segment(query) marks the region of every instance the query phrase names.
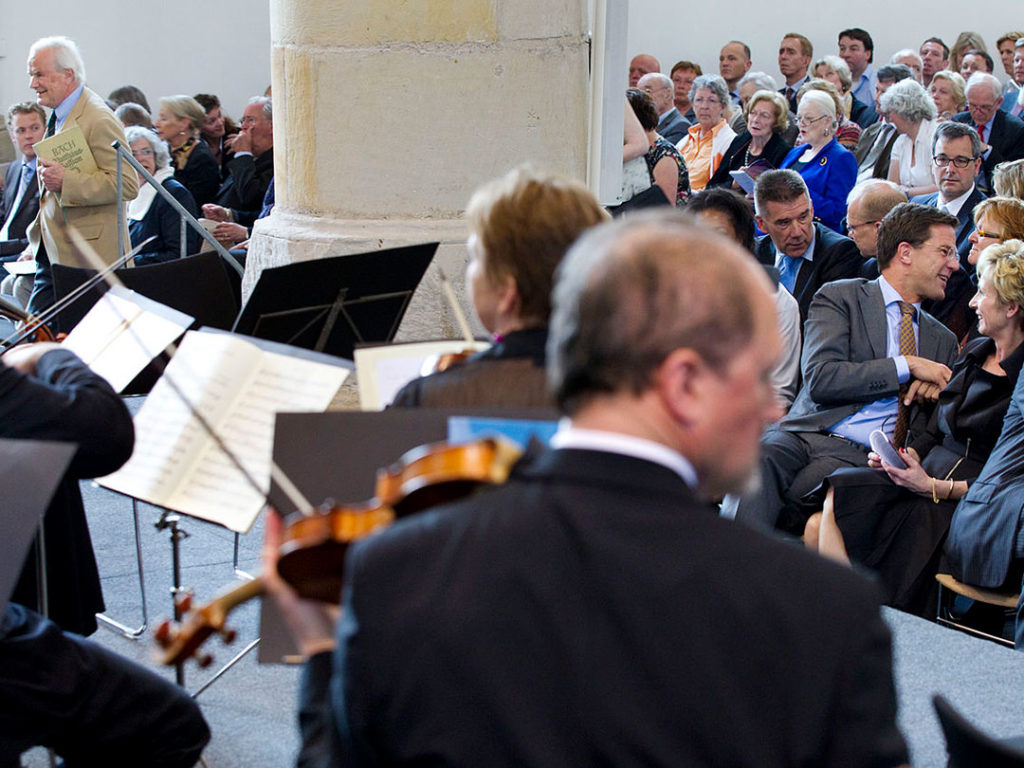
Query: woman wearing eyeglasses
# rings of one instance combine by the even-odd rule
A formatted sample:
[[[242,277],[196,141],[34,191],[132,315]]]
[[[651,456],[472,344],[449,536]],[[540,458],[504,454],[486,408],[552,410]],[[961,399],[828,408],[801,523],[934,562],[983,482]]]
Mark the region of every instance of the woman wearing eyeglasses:
[[[805,181],[811,198],[815,217],[832,230],[839,232],[842,219],[846,212],[846,199],[857,179],[857,162],[853,154],[836,142],[835,133],[838,126],[835,100],[828,94],[819,90],[808,90],[800,100],[797,112],[800,143],[789,152],[780,167],[797,171]]]
[[[737,134],[729,126],[727,121],[730,111],[730,98],[724,79],[717,75],[701,75],[695,79],[689,96],[698,122],[676,146],[684,159],[689,175],[690,191],[703,190],[717,170],[726,151]]]

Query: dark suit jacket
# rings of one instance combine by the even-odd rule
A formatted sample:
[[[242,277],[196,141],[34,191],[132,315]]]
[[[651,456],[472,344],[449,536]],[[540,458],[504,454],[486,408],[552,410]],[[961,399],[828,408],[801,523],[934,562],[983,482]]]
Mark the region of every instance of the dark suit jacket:
[[[129,458],[133,444],[133,425],[125,406],[105,381],[93,373],[70,351],[56,350],[44,354],[38,361],[36,377],[29,377],[0,363],[0,437],[75,442],[79,448],[45,515],[45,538],[47,549],[47,575],[51,617],[62,629],[89,635],[96,627],[94,614],[104,609],[99,578],[79,489],[79,479],[105,475],[115,470]],[[27,606],[37,605],[35,551],[34,546],[10,600]]]
[[[730,187],[733,181],[729,171],[738,170],[745,165],[745,152],[752,138],[750,132],[745,130],[734,139],[726,151],[715,173],[709,181],[708,188],[717,186]],[[769,162],[772,168],[779,168],[783,160],[791,147],[782,137],[779,133],[773,133],[759,158]]]
[[[870,178],[887,178],[891,157],[892,148],[899,135],[895,127],[880,120],[867,127],[862,133],[854,152],[855,157],[858,163],[858,178],[870,169]],[[886,138],[880,138],[880,134],[885,134]]]
[[[274,173],[273,147],[256,158],[250,155],[232,158],[228,164],[229,176],[221,185],[216,195],[216,203],[235,212],[235,220],[250,226],[261,210],[263,199]]]
[[[35,182],[35,172],[29,179],[28,186],[8,230],[8,239],[0,242],[0,257],[9,257],[1,260],[7,261],[12,260],[25,250],[29,242],[26,233],[28,225],[35,219],[39,209],[39,186]],[[15,201],[19,187],[22,167],[22,161],[18,160],[10,164],[5,179],[2,209],[0,207],[0,228],[5,223]]]
[[[864,129],[879,121],[880,117],[872,105],[867,105],[853,96],[850,113],[850,120],[858,124]]]
[[[663,118],[659,122],[656,132],[673,144],[676,144],[686,135],[689,128],[692,124],[681,115],[676,107],[672,107],[671,111]]]
[[[184,186],[192,195],[197,206],[201,209],[202,205],[215,201],[220,183],[220,170],[217,162],[205,142],[198,140],[190,153],[183,169],[175,169],[174,179]]]
[[[331,765],[545,766],[670,766],[895,765],[906,758],[896,726],[888,633],[879,618],[875,591],[854,574],[716,516],[671,470],[644,460],[595,451],[559,450],[526,457],[507,483],[461,503],[408,518],[385,532],[357,543],[347,557],[345,598],[332,688],[337,729],[326,728],[341,753]],[[318,702],[307,698],[306,725]]]
[[[819,223],[814,223],[816,232],[812,262],[804,261],[798,273],[793,292],[800,306],[801,320],[806,321],[813,296],[822,285],[832,281],[859,276],[863,259],[854,242]],[[758,240],[755,246],[755,255],[762,264],[775,265],[777,252],[769,236],[764,236]]]
[[[975,292],[976,286],[974,282],[975,268],[969,263],[968,258],[971,248],[969,237],[974,228],[973,210],[986,197],[976,186],[958,213],[957,245],[961,268],[952,275],[946,287],[945,297],[938,301],[929,300],[923,303],[923,308],[945,325],[959,338],[963,337],[976,320],[976,314],[969,308],[969,303]],[[935,207],[938,203],[938,191],[931,194],[912,198],[912,202],[916,202]]]
[[[140,266],[173,260],[181,257],[180,218],[176,210],[158,194],[142,219],[137,221],[129,221],[129,232],[133,249],[153,235],[157,238],[143,249],[135,258],[135,265]],[[161,185],[194,217],[198,218],[200,214],[192,195],[183,185],[171,178],[166,178]],[[187,255],[198,252],[200,236],[190,227],[186,229]]]
[[[986,137],[985,143],[991,146],[992,150],[984,163],[986,171],[1003,161],[1014,160],[1024,157],[1024,122],[1017,118],[1001,110],[997,110],[994,116],[990,135]],[[978,128],[969,112],[965,111],[954,115],[953,120]],[[990,173],[987,178],[992,179]]]
[[[897,395],[900,387],[895,364],[887,354],[888,331],[881,288],[877,280],[858,278],[839,281],[823,286],[814,298],[804,330],[804,344],[801,364],[804,383],[789,413],[781,423],[781,428],[788,431],[820,431],[853,414],[870,402]],[[918,322],[918,356],[952,366],[957,356],[957,338],[926,312],[920,312]],[[926,427],[928,413],[920,408],[919,419],[910,427],[917,432]]]
[[[1015,557],[1014,546],[1024,513],[1024,377],[1019,377],[1003,422],[1002,432],[979,477],[970,485],[967,495],[961,499],[952,519],[946,546],[946,552],[953,576],[964,583],[989,588],[999,588],[1006,580]],[[1021,641],[1021,625],[1018,618],[1017,638]],[[1021,584],[1006,584],[1011,589],[1018,589]]]

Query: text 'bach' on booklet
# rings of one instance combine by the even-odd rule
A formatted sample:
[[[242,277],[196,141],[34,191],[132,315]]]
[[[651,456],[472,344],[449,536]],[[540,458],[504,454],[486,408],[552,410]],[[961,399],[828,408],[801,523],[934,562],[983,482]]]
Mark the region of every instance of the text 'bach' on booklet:
[[[65,169],[85,173],[95,173],[98,168],[81,128],[77,124],[66,127],[58,133],[35,144],[33,149],[37,157],[49,162],[56,162],[62,165]]]
[[[240,534],[248,531],[263,507],[270,482],[275,415],[280,412],[323,412],[351,372],[352,364],[343,359],[220,331],[189,331],[135,418],[136,445],[131,459],[118,471],[98,480],[100,485],[143,501],[221,525]],[[196,414],[216,433],[216,439],[204,428]],[[218,445],[218,439],[227,447],[231,457]],[[234,463],[232,456],[243,466],[244,472]]]
[[[63,346],[71,350],[97,374],[106,380],[116,392],[121,392],[156,357],[183,334],[193,321],[192,317],[121,286],[113,286],[94,305],[62,342]]]

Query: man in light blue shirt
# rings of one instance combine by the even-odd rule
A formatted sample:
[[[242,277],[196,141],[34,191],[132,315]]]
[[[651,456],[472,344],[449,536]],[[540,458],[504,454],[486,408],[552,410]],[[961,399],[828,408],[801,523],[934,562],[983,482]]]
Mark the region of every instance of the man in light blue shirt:
[[[849,66],[853,80],[852,92],[854,97],[866,104],[870,104],[874,101],[877,78],[873,64],[873,42],[869,33],[859,28],[850,28],[839,33],[839,55]]]

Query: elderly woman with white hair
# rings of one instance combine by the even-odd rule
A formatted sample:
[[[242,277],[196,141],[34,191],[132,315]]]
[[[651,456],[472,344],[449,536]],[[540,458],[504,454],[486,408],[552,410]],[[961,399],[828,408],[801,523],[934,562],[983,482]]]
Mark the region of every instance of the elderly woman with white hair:
[[[814,62],[811,71],[812,77],[823,79],[833,84],[839,93],[843,104],[843,116],[857,124],[863,129],[878,121],[879,117],[872,105],[868,105],[855,98],[852,93],[852,74],[847,64],[842,58],[832,55],[827,55]]]
[[[897,129],[898,136],[892,148],[888,180],[898,184],[908,197],[930,194],[938,190],[932,171],[932,139],[937,124],[935,104],[921,85],[911,78],[893,84],[879,99],[879,106],[891,124]]]
[[[798,105],[799,144],[789,152],[780,167],[798,172],[807,186],[812,203],[814,215],[826,226],[838,232],[846,210],[846,198],[856,182],[857,162],[853,154],[836,142],[835,135],[838,124],[836,102],[830,94],[812,88],[803,95]]]
[[[690,128],[687,135],[676,146],[682,155],[689,173],[690,190],[695,191],[703,189],[717,170],[723,156],[737,134],[727,124],[731,103],[727,86],[723,78],[717,75],[701,75],[695,79],[690,92],[690,100],[698,122]]]
[[[135,264],[139,266],[177,259],[181,254],[181,230],[179,214],[142,175],[138,173],[139,195],[128,206],[129,232],[132,246],[136,247],[151,236],[157,237],[135,256]],[[133,156],[191,215],[198,216],[198,209],[192,194],[181,184],[173,178],[174,171],[170,166],[170,155],[165,145],[154,132],[140,126],[128,126],[125,134]],[[187,254],[198,250],[199,236],[193,229],[187,228]]]
[[[221,168],[207,145],[199,137],[206,118],[206,110],[192,97],[185,94],[160,98],[159,112],[153,126],[160,138],[167,142],[171,153],[175,178],[191,192],[198,206],[214,201],[221,182]]]

